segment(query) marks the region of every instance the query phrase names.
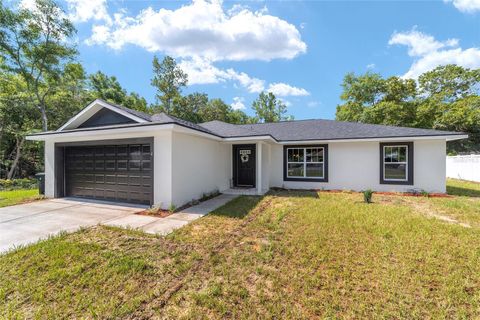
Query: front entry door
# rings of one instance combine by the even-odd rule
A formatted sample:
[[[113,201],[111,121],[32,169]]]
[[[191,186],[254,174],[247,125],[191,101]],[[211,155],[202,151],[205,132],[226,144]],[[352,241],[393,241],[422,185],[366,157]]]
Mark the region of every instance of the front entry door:
[[[233,160],[234,176],[233,178],[235,187],[255,187],[256,176],[255,178],[256,171],[255,169],[256,163],[256,154],[255,156],[256,146],[253,144],[249,145],[233,145]]]

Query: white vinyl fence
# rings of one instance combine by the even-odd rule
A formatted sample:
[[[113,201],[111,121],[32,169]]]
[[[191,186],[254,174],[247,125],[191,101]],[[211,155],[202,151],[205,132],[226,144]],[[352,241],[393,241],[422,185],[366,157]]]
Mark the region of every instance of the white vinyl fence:
[[[447,156],[446,163],[446,177],[461,179],[480,182],[480,155],[476,154],[477,155],[473,155],[451,156]]]

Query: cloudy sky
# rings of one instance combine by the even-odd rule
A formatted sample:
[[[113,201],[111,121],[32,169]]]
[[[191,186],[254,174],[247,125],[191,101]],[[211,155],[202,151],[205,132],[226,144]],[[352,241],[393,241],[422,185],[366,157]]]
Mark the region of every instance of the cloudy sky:
[[[88,72],[102,71],[117,78],[130,91],[136,91],[153,103],[154,89],[149,85],[152,74],[151,63],[153,56],[172,55],[189,75],[189,86],[186,92],[205,91],[211,98],[219,97],[236,108],[240,108],[251,114],[250,105],[261,91],[271,91],[283,99],[296,119],[315,118],[334,118],[336,105],[340,102],[341,82],[347,72],[363,73],[369,70],[387,76],[395,75],[415,78],[420,74],[442,64],[454,63],[472,68],[480,68],[480,0],[414,1],[246,1],[195,0],[191,2],[150,0],[66,0],[63,5],[78,29],[78,46],[81,60]]]

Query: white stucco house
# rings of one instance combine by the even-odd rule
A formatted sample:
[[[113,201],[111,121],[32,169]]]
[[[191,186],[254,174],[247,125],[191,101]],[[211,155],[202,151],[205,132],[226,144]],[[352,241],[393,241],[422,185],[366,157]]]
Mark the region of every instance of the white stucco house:
[[[234,125],[218,121],[196,124],[164,114],[149,115],[99,100],[95,100],[57,130],[29,135],[28,140],[45,141],[45,192],[47,197],[82,197],[113,201],[139,203],[167,208],[171,205],[180,206],[211,191],[264,193],[272,187],[299,189],[334,189],[390,191],[402,192],[414,189],[444,193],[446,186],[446,141],[467,138],[464,133],[322,120],[306,120],[240,125]]]

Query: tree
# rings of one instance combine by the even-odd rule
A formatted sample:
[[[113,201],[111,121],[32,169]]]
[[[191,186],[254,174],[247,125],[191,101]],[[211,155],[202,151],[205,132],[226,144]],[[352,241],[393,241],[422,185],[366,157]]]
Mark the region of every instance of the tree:
[[[89,76],[89,85],[91,100],[99,98],[109,102],[127,107],[138,111],[149,112],[146,100],[138,95],[137,93],[132,93],[128,94],[118,81],[115,76],[108,76],[99,71]]]
[[[420,92],[431,99],[446,102],[452,102],[456,100],[467,96],[479,94],[480,74],[480,69],[470,69],[455,65],[447,65],[443,66],[440,66],[419,76],[418,82],[420,87]]]
[[[53,83],[51,85],[56,87],[52,94],[46,99],[46,103],[55,116],[50,119],[50,126],[53,128],[58,128],[71,118],[75,114],[79,112],[91,99],[87,89],[87,75],[81,64],[77,63],[70,63],[66,65],[59,78]]]
[[[338,106],[336,116],[337,120],[392,125],[415,126],[415,121],[417,88],[414,80],[410,79],[402,79],[398,77],[391,77],[385,80],[378,74],[368,72],[364,75],[357,76],[352,73],[347,74],[342,85],[343,91],[340,98],[346,102]]]
[[[5,69],[21,76],[26,85],[26,90],[32,102],[41,114],[42,127],[44,131],[48,130],[48,117],[49,111],[45,100],[56,89],[54,83],[58,80],[66,62],[70,61],[76,54],[76,50],[69,42],[70,38],[75,34],[76,30],[68,19],[64,18],[65,14],[53,0],[35,0],[33,10],[21,9],[15,11],[5,7],[0,1],[0,54],[5,60]]]
[[[383,78],[377,74],[368,73],[358,76],[351,73],[347,74],[344,79],[341,98],[345,102],[337,107],[336,120],[338,120],[390,125],[460,131],[468,133],[469,139],[447,144],[449,152],[480,151],[479,89],[480,85],[480,69],[470,69],[455,65],[447,65],[438,67],[421,75],[417,82],[412,79],[402,79],[398,77]]]
[[[250,117],[241,110],[233,110],[233,108],[222,100],[217,98],[215,99],[209,100],[207,104],[203,108],[199,110],[200,116],[203,122],[211,121],[216,120],[234,124],[244,124],[249,122]]]
[[[178,95],[174,100],[172,104],[172,108],[169,114],[177,117],[191,122],[196,123],[202,122],[202,112],[206,107],[208,103],[208,95],[204,93],[194,93],[188,95],[184,97]]]
[[[25,140],[25,135],[34,128],[37,113],[26,92],[27,87],[22,77],[4,73],[0,75],[0,117],[1,131],[0,148],[2,151],[2,164],[6,173],[6,178],[11,179],[13,178],[21,158]]]
[[[188,76],[181,68],[177,66],[175,59],[169,56],[165,56],[161,63],[158,59],[155,55],[153,62],[153,71],[154,75],[150,83],[157,89],[156,97],[157,101],[161,104],[161,108],[164,112],[168,113],[172,112],[173,104],[174,99],[180,96],[182,87],[186,86],[188,82]]]
[[[287,108],[285,104],[281,101],[277,99],[273,93],[269,92],[261,92],[259,96],[253,103],[252,107],[255,111],[258,121],[263,122],[277,122],[283,120],[290,120],[294,118],[291,116],[286,116]]]

